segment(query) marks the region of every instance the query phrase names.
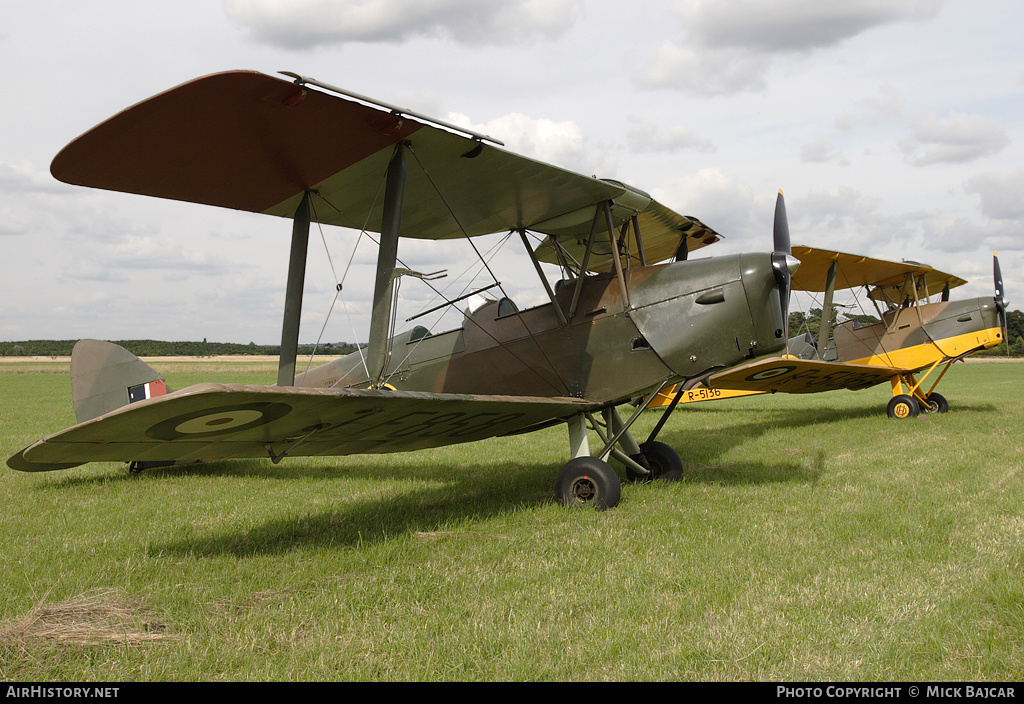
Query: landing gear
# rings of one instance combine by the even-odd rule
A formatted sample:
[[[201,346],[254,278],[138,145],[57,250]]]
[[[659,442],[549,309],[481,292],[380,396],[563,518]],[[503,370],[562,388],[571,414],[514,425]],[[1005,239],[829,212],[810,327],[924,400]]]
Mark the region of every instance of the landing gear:
[[[928,406],[922,410],[931,413],[946,413],[949,409],[948,401],[941,395],[933,392],[927,395],[926,399]]]
[[[618,476],[605,459],[611,455],[625,465],[628,479],[634,482],[648,482],[658,479],[673,481],[681,479],[683,474],[682,460],[671,447],[653,439],[665,419],[643,445],[639,445],[629,431],[630,427],[665,384],[649,394],[630,420],[624,422],[614,407],[603,409],[604,423],[600,423],[591,413],[580,414],[568,419],[570,448],[573,459],[564,465],[558,475],[555,488],[556,500],[565,506],[592,506],[599,509],[608,509],[617,505],[621,497],[621,487]],[[588,435],[588,422],[606,444],[594,457],[590,453]]]
[[[656,480],[677,481],[683,478],[683,464],[678,454],[673,448],[666,444],[658,441],[649,441],[640,446],[641,454],[633,457],[640,465],[645,465],[650,471],[646,474],[642,474],[627,466],[627,477],[631,482],[646,483]]]
[[[564,465],[557,477],[555,490],[557,502],[571,507],[590,506],[599,509],[608,509],[617,505],[621,497],[621,487],[618,477],[609,464],[596,457],[584,456],[572,459]]]
[[[901,394],[893,397],[888,404],[887,409],[887,414],[890,418],[901,419],[919,416],[921,409],[918,403],[912,396]]]

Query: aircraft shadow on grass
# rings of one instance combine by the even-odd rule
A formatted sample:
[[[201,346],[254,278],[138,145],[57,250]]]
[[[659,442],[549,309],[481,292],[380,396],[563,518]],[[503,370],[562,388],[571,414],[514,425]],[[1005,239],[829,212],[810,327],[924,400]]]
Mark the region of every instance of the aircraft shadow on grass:
[[[139,477],[104,475],[68,478],[44,485],[49,489],[113,482],[171,482],[183,477],[222,476],[278,481],[313,480],[336,483],[339,479],[368,479],[387,482],[416,482],[416,487],[393,496],[339,503],[337,508],[310,515],[270,518],[253,528],[187,535],[150,547],[151,554],[228,555],[276,554],[300,547],[349,548],[384,543],[396,537],[419,533],[430,536],[455,522],[487,519],[526,507],[539,507],[554,500],[550,492],[537,493],[538,482],[555,464],[520,467],[501,462],[467,464],[455,474],[434,465],[405,462],[393,467],[351,465],[340,468],[298,460],[285,468],[260,460],[238,460],[192,464],[154,469]],[[685,448],[683,484],[760,485],[783,483],[814,484],[827,472],[828,453],[820,450],[794,448],[785,460],[758,462],[730,462],[723,459],[729,451],[770,431],[878,417],[874,406],[852,407],[774,409],[763,421],[726,425],[696,433],[682,424],[664,431],[666,441]],[[633,486],[627,493],[667,490],[670,485],[662,481]],[[957,412],[985,414],[998,412],[991,404],[958,407]],[[701,406],[699,414],[735,415],[735,408]],[[444,481],[444,486],[425,488],[419,483]]]
[[[379,467],[361,469],[357,466],[343,469],[344,476],[378,480],[437,481],[444,474],[445,486],[425,489],[421,486],[397,496],[345,504],[342,508],[308,516],[272,519],[253,529],[202,536],[194,535],[151,548],[154,554],[165,552],[194,555],[242,555],[285,552],[298,546],[351,547],[385,542],[395,537],[416,533],[431,534],[459,520],[482,520],[527,507],[540,506],[555,500],[551,492],[537,493],[538,480],[554,466],[539,465],[531,469],[511,468],[480,463],[462,468],[453,480],[447,470],[411,465],[382,472]],[[715,433],[703,442],[711,449],[699,470],[689,467],[683,483],[748,484],[767,484],[783,482],[814,483],[824,470],[823,453],[815,453],[809,463],[798,461],[715,463],[732,446],[779,423],[756,423],[735,433]],[[629,493],[669,489],[665,481],[633,486]],[[278,477],[276,473],[254,472],[252,463],[244,476]],[[280,477],[304,476],[303,470],[293,471]],[[314,473],[331,479],[321,468]]]

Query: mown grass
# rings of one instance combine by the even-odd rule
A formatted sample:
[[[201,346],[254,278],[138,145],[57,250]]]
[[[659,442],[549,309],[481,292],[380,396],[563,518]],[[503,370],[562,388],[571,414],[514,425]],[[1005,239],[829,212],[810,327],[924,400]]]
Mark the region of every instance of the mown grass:
[[[552,485],[569,447],[564,428],[411,454],[217,463],[152,471],[130,478],[121,465],[99,464],[43,475],[1,472],[0,566],[6,579],[0,602],[0,677],[9,680],[701,680],[959,680],[1014,681],[1024,677],[1024,532],[1020,393],[1024,364],[958,364],[942,382],[951,413],[899,422],[884,416],[888,390],[729,400],[679,409],[661,436],[683,456],[687,478],[675,484],[625,485],[621,504],[612,511],[567,510],[553,503]],[[73,423],[68,380],[58,373],[0,374],[0,450],[5,458],[33,440]],[[200,380],[272,382],[271,364],[265,369],[162,369],[175,389]],[[39,623],[93,603],[96,638],[82,637],[81,616],[73,639]],[[638,421],[646,430],[657,420],[652,412]]]

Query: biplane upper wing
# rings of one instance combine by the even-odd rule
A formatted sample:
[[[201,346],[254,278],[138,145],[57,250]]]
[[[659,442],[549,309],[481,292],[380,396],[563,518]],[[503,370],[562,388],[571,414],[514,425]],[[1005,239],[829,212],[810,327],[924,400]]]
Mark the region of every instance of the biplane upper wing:
[[[203,383],[163,396],[134,403],[39,440],[7,460],[10,468],[24,472],[63,469],[94,461],[183,461],[243,458],[400,452],[456,444],[522,431],[596,408],[596,404],[577,398],[540,398],[450,394],[354,389],[336,389]]]
[[[317,90],[311,85],[247,71],[235,71],[198,78],[126,109],[73,141],[52,161],[51,174],[68,183],[292,218],[306,190],[316,192],[314,221],[376,232],[381,229],[384,174],[396,144],[409,144],[401,236],[441,240],[525,228],[541,232],[586,237],[591,220],[576,222],[574,215],[609,200],[619,204],[615,215],[621,222],[647,207],[651,198],[621,184],[592,178],[513,154],[481,138],[368,104],[347,95]]]
[[[886,382],[895,376],[908,371],[904,369],[784,357],[767,359],[739,366],[711,376],[706,383],[710,389],[723,389],[754,392],[813,393],[841,389],[860,390]]]
[[[679,214],[656,201],[652,200],[637,216],[638,225],[647,264],[653,264],[678,257],[683,258],[690,252],[719,241],[723,236],[695,218]],[[586,246],[586,238],[578,225],[569,237],[551,235],[536,249],[536,256],[541,261],[556,264],[560,263],[554,240],[557,236],[559,247],[577,262],[583,262]],[[594,272],[608,272],[613,268],[610,242],[602,238],[592,250],[587,269]],[[636,240],[636,231],[630,227],[623,238],[620,234],[619,252],[636,254],[640,248]],[[588,229],[595,214],[594,208],[576,213],[576,219],[584,221]]]
[[[792,254],[802,263],[792,277],[792,290],[824,292],[827,286],[828,272],[831,265],[836,264],[836,289],[845,289],[866,286],[872,289],[871,298],[899,302],[902,296],[911,295],[911,291],[905,288],[907,276],[912,274],[917,285],[919,298],[937,294],[947,287],[951,289],[966,284],[965,280],[916,262],[907,261],[895,262],[798,245],[793,245]]]

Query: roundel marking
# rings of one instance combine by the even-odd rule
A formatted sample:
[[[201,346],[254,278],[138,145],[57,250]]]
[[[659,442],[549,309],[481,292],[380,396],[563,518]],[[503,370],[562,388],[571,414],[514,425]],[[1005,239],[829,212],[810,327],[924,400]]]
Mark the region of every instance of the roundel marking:
[[[177,432],[186,435],[210,432],[216,430],[223,430],[234,429],[261,419],[263,415],[262,411],[241,409],[236,410],[204,415],[184,421],[173,429]]]
[[[292,408],[288,404],[264,402],[222,406],[190,412],[161,421],[147,430],[146,435],[155,439],[164,440],[201,439],[243,431],[276,421],[291,412]]]
[[[782,366],[761,371],[747,377],[745,381],[761,381],[775,378],[796,370],[796,366]]]

